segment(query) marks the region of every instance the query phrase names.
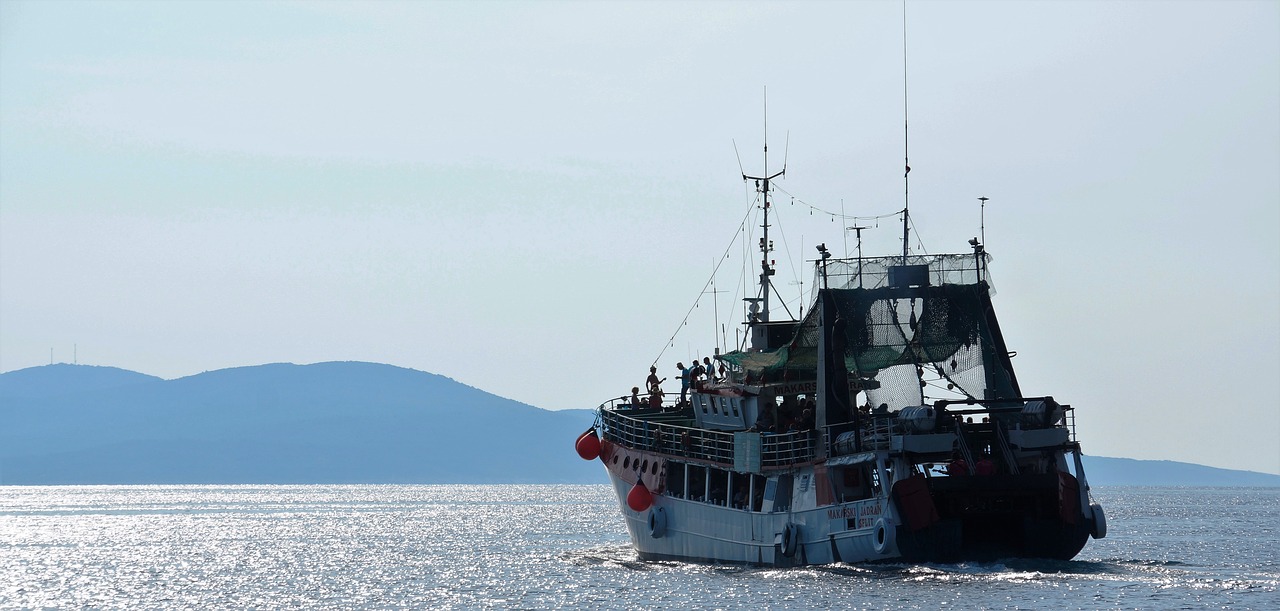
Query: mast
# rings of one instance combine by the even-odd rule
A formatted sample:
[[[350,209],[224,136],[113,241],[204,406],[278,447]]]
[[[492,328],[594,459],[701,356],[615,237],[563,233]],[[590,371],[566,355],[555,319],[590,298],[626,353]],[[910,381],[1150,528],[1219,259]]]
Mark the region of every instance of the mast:
[[[768,219],[771,206],[770,191],[770,181],[786,174],[785,160],[783,169],[771,175],[768,172],[767,117],[767,98],[766,100],[766,116],[764,124],[764,143],[763,147],[764,167],[764,176],[752,176],[742,173],[743,180],[755,180],[758,192],[762,194],[763,208],[762,236],[759,245],[761,252],[759,283],[760,297],[746,300],[752,304],[749,325],[751,329],[751,347],[755,350],[764,350],[768,348],[767,332],[764,325],[770,321],[769,296],[771,283],[769,278],[777,272],[773,268],[768,256],[773,247],[768,237],[769,223]]]
[[[815,425],[820,431],[829,426],[849,422],[853,414],[849,386],[849,372],[845,362],[847,329],[847,322],[841,318],[834,296],[827,284],[827,264],[831,255],[823,243],[817,247],[820,257],[818,263],[822,276],[823,288],[819,291],[818,314],[821,329],[817,346],[820,357],[817,373],[817,397],[815,415]],[[861,452],[861,440],[859,435],[855,437],[855,449]],[[820,444],[818,451],[820,457],[825,456],[826,448]]]
[[[902,264],[906,265],[909,252],[909,173],[911,169],[909,163],[908,112],[907,96],[908,92],[907,83],[907,37],[906,6],[904,0],[903,7],[903,56],[904,110],[904,199],[903,222],[903,245]]]
[[[769,304],[770,284],[770,278],[777,272],[773,268],[769,259],[769,252],[773,249],[768,237],[768,216],[771,205],[769,181],[785,174],[785,168],[776,173],[762,177],[750,176],[743,173],[743,180],[756,180],[759,190],[763,195],[763,232],[760,242],[761,257],[759,280],[760,297],[751,301],[759,301],[759,308],[753,303],[753,315],[750,321],[752,328],[752,349],[766,349],[766,342],[764,330],[760,325],[770,322],[770,308]]]

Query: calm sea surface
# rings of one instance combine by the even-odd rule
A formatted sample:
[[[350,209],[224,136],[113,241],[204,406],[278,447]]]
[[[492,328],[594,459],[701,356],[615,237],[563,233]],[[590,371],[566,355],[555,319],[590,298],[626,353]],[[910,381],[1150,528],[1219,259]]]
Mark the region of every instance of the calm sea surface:
[[[1071,562],[1012,561],[987,564],[858,566],[845,564],[797,571],[639,561],[629,547],[616,503],[606,486],[546,486],[218,486],[0,487],[0,608],[377,608],[857,608],[880,609],[997,608],[1280,609],[1280,489],[1216,489],[1098,488],[1094,495],[1107,508],[1109,538],[1092,542]]]

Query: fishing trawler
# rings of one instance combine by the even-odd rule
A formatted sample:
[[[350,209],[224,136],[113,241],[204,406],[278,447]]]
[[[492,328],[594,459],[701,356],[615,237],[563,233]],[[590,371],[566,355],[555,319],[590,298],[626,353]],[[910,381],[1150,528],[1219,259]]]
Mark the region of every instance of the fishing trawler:
[[[674,559],[771,566],[796,566],[846,562],[952,562],[1023,558],[1071,559],[1089,540],[1106,536],[1104,509],[1092,500],[1075,434],[1074,409],[1050,396],[1023,394],[993,307],[988,252],[976,237],[961,254],[909,254],[908,245],[909,209],[901,210],[904,234],[902,255],[861,257],[840,259],[819,245],[810,307],[801,319],[774,320],[770,311],[771,277],[776,272],[769,258],[770,183],[773,176],[754,177],[764,218],[757,297],[748,298],[746,345],[715,357],[723,375],[694,380],[684,397],[665,399],[657,387],[647,399],[621,397],[600,404],[595,425],[576,440],[581,457],[602,462],[616,492],[631,540],[641,559]],[[926,390],[935,387],[952,397],[926,399]]]

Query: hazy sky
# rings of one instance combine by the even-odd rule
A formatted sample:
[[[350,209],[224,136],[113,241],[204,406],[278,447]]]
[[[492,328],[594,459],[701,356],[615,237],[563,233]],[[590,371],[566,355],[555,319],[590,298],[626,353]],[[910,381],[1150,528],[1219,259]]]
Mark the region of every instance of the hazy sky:
[[[742,314],[742,249],[729,243],[755,198],[739,174],[762,172],[763,98],[767,86],[770,170],[789,164],[777,195],[776,284],[796,309],[817,242],[843,253],[849,221],[824,213],[873,216],[902,208],[903,116],[902,4],[898,3],[508,3],[28,2],[0,1],[0,372],[74,359],[172,378],[220,368],[276,362],[367,360],[427,370],[543,408],[590,408],[641,383],[653,359],[668,376],[676,361],[712,352],[717,318],[731,343]],[[1087,454],[1180,460],[1280,474],[1280,93],[1280,2],[912,2],[907,6],[913,250],[962,252],[979,230],[978,196],[987,196],[986,229],[1001,319],[1025,393],[1050,394],[1077,408],[1077,429]],[[889,254],[900,249],[898,221],[889,217],[864,233],[866,253]],[[712,297],[703,287],[727,248]]]

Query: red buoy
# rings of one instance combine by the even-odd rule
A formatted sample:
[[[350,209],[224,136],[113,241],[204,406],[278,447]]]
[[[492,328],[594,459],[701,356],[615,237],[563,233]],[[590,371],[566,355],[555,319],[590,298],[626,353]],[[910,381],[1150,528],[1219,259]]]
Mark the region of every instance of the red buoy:
[[[575,444],[575,448],[580,457],[588,461],[596,459],[600,453],[600,442],[596,430],[592,428],[583,433],[577,440]]]
[[[636,485],[631,489],[627,496],[627,505],[634,511],[641,512],[649,508],[652,504],[653,499],[652,495],[642,481],[638,481]]]

